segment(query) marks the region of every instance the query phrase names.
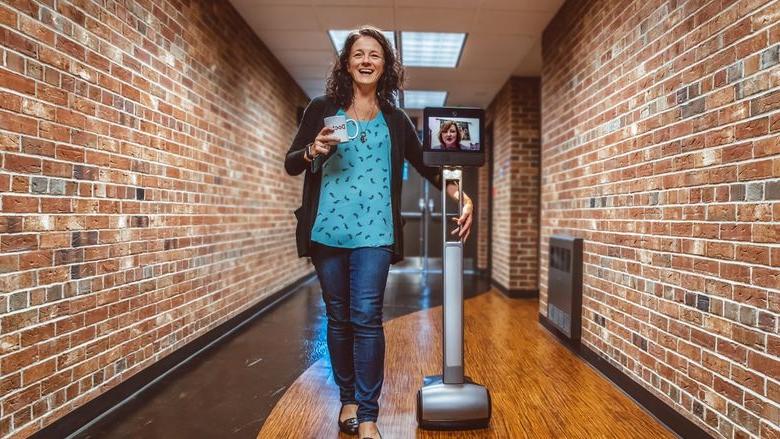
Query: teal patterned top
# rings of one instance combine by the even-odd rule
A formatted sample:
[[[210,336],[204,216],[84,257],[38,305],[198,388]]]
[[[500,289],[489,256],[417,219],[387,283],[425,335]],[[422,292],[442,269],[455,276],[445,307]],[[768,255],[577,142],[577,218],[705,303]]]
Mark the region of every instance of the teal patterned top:
[[[356,138],[340,144],[336,152],[324,163],[318,210],[311,236],[312,241],[333,247],[347,248],[374,247],[394,244],[390,183],[391,174],[390,157],[390,139],[388,126],[381,111],[371,121],[359,121],[360,131]],[[353,134],[354,124],[348,124],[349,132]],[[345,115],[342,108],[336,114]]]

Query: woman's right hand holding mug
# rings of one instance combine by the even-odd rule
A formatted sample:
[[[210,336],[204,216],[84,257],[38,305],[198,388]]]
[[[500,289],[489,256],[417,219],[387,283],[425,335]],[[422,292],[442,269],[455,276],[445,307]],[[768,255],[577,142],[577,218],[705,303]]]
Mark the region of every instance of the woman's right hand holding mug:
[[[309,145],[309,156],[313,159],[320,155],[327,155],[334,145],[335,147],[341,140],[332,132],[334,132],[332,128],[324,126],[316,137],[313,143]]]

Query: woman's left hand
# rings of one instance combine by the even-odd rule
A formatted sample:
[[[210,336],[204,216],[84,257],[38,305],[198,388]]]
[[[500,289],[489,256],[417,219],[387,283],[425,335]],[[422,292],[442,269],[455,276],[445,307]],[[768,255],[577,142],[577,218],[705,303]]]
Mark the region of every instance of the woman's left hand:
[[[459,227],[452,231],[452,235],[458,234],[460,239],[465,243],[470,233],[470,229],[472,224],[473,204],[471,199],[463,192],[464,201],[463,199],[463,208],[462,215],[459,217],[451,219],[458,223]],[[461,194],[457,189],[457,185],[448,185],[448,191],[451,197],[458,200]]]

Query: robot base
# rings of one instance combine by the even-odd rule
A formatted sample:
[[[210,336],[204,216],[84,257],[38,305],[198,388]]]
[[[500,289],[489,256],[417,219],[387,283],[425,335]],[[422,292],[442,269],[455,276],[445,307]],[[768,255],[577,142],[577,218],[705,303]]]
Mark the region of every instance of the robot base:
[[[491,402],[488,388],[475,383],[466,376],[464,384],[446,384],[442,382],[442,376],[425,376],[423,386],[417,395],[417,421],[420,428],[430,430],[455,430],[478,429],[488,427],[491,415]]]

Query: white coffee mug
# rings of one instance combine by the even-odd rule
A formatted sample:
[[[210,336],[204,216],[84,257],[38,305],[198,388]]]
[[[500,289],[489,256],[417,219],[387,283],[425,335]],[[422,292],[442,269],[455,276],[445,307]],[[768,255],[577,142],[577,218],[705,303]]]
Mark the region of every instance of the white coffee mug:
[[[346,118],[344,115],[336,115],[324,118],[324,125],[332,129],[334,134],[338,137],[340,142],[345,142],[354,139],[358,134],[358,125],[355,120]],[[350,136],[348,132],[347,125],[350,121],[355,124],[355,135]]]

